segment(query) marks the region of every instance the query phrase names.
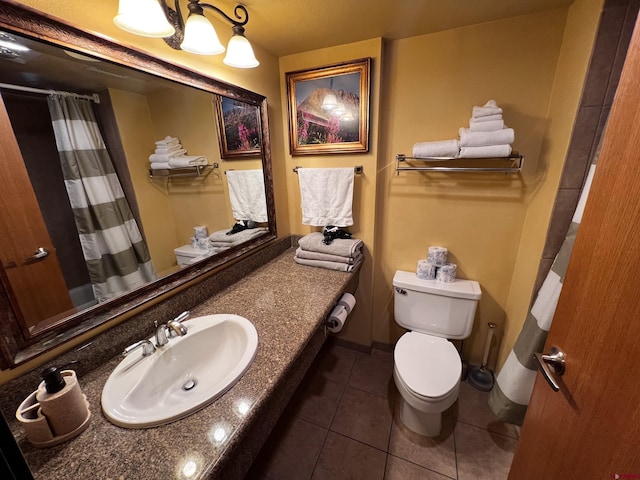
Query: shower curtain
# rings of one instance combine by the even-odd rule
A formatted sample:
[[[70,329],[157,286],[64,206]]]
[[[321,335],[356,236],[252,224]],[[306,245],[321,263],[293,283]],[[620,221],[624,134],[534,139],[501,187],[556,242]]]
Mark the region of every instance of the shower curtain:
[[[62,95],[52,95],[47,98],[66,187],[96,300],[103,302],[141,286],[157,278],[148,250],[125,196],[95,119],[90,101]]]
[[[533,353],[542,351],[552,322],[578,229],[589,192],[600,150],[600,144],[595,153],[577,206],[567,234],[550,270],[539,291],[536,299],[529,311],[522,329],[504,365],[496,378],[496,383],[490,394],[489,405],[498,418],[505,422],[522,425],[537,373],[536,361],[533,357]]]

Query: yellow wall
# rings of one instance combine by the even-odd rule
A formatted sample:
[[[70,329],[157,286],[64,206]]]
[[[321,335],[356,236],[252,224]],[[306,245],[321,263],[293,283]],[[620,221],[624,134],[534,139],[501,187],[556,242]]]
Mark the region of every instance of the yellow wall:
[[[297,175],[293,171],[294,166],[335,168],[363,165],[364,173],[355,177],[353,209],[354,225],[348,229],[355,237],[363,240],[365,244],[365,261],[361,270],[359,287],[356,293],[357,305],[340,335],[344,339],[365,345],[371,345],[372,294],[373,276],[375,206],[379,128],[380,82],[382,59],[382,39],[375,39],[366,41],[282,57],[280,59],[282,111],[287,112],[286,72],[308,69],[368,57],[372,58],[371,70],[370,123],[369,152],[365,154],[349,154],[290,156],[288,152],[284,155],[286,167],[287,201],[289,208],[289,220],[292,233],[303,235],[320,229],[302,225],[301,220],[300,193]],[[281,119],[283,132],[288,132],[288,122],[285,114]],[[289,141],[287,133],[284,141]]]

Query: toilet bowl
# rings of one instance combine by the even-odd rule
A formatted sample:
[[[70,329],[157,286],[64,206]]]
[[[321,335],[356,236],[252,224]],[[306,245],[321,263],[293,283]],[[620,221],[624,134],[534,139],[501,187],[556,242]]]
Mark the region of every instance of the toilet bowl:
[[[462,371],[462,364],[459,352],[449,339],[463,339],[469,336],[472,329],[477,303],[481,295],[479,284],[471,280],[460,280],[450,283],[418,279],[414,273],[397,271],[392,282],[395,288],[394,303],[394,313],[396,322],[408,330],[398,341],[394,349],[394,381],[402,398],[400,420],[409,429],[423,436],[432,437],[439,435],[442,427],[442,413],[454,404],[458,395]]]

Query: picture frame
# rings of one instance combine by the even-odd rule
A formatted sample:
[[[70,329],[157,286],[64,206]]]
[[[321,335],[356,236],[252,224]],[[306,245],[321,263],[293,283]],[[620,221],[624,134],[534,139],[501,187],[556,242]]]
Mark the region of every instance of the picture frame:
[[[216,95],[214,102],[216,114],[218,139],[222,159],[234,159],[260,156],[262,152],[261,127],[259,107],[245,102],[224,96]]]
[[[364,58],[317,68],[286,73],[290,151],[290,155],[303,155],[365,153],[369,151],[369,110],[371,58]]]

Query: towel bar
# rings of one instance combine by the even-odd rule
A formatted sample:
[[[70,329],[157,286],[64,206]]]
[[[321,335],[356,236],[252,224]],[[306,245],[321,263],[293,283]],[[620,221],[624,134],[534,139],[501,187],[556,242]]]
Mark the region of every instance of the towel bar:
[[[213,169],[219,168],[219,164],[216,162],[210,165],[196,165],[189,167],[170,169],[165,169],[159,170],[149,169],[149,174],[150,178],[164,178],[187,177],[196,177],[200,176],[205,177],[209,175]]]
[[[359,166],[354,166],[354,172],[357,174],[362,174],[363,172],[363,166],[361,165],[357,165]],[[298,169],[301,168],[305,168],[303,167],[297,166],[293,168],[293,172],[296,173],[298,173]]]
[[[410,157],[403,154],[396,155],[396,170],[397,176],[402,171],[425,171],[448,172],[495,172],[507,174],[521,172],[524,162],[524,155],[514,152],[508,157],[484,158],[425,158]],[[402,167],[399,165],[407,160],[412,160],[426,162],[432,162],[458,160],[483,161],[498,161],[511,162],[509,167],[478,167],[460,166],[456,167],[438,166],[425,166],[421,167],[413,166]]]

